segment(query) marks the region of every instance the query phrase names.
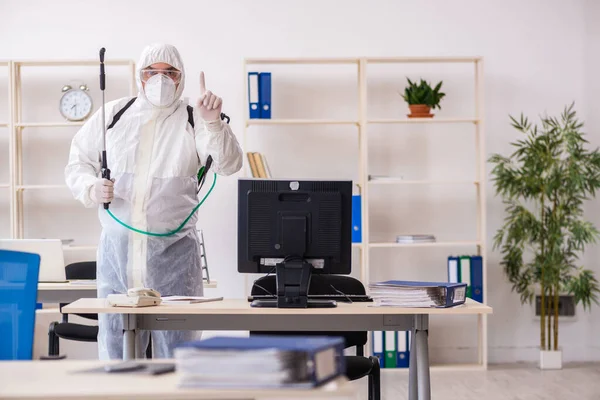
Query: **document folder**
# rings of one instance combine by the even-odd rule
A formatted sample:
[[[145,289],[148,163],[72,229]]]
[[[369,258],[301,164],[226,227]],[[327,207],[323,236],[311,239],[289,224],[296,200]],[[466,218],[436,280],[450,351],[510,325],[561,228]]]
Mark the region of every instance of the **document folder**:
[[[361,214],[361,195],[353,195],[352,198],[352,243],[362,243]]]
[[[248,88],[249,110],[249,118],[260,118],[260,112],[259,105],[260,107],[259,94],[259,72],[248,72]]]
[[[260,113],[260,118],[265,119],[271,119],[271,73],[265,73],[263,72],[259,74],[259,91]]]
[[[464,304],[466,297],[466,283],[432,282],[404,281],[386,281],[384,282],[374,283],[369,285],[371,295],[375,303],[375,306],[408,307],[419,307],[424,308],[431,307],[444,308]]]
[[[471,256],[460,256],[460,282],[467,284],[466,295],[469,299],[471,296]]]
[[[397,350],[396,341],[396,331],[385,331],[385,338],[384,342],[385,350],[385,357],[384,368],[396,368],[397,364],[397,359],[396,348]]]
[[[483,265],[482,256],[472,256],[471,259],[471,286],[472,284],[471,297],[472,299],[478,302],[483,303]]]
[[[460,281],[459,277],[460,273],[459,264],[459,258],[457,257],[451,256],[449,257],[448,258],[448,282],[455,283],[459,283]]]
[[[372,331],[373,341],[373,355],[379,359],[380,368],[384,367],[384,331]]]
[[[205,386],[240,387],[315,387],[343,375],[346,369],[344,353],[344,340],[340,337],[310,337],[296,336],[280,337],[269,335],[258,335],[247,337],[214,337],[209,339],[184,343],[176,347],[174,353],[181,386]]]
[[[408,331],[397,331],[397,368],[409,368],[409,356],[410,346],[409,342],[410,332]]]

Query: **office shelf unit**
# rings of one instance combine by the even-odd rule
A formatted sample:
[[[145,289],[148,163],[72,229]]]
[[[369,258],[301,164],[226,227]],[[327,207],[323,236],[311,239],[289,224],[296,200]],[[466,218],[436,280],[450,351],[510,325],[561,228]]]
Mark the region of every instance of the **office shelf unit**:
[[[260,133],[262,127],[273,125],[353,125],[357,127],[358,141],[358,161],[359,171],[357,184],[361,189],[362,211],[362,243],[352,245],[360,250],[360,278],[365,285],[369,285],[371,267],[376,268],[370,264],[370,252],[385,249],[401,249],[407,251],[423,248],[475,249],[476,253],[483,256],[483,282],[484,304],[487,298],[486,270],[485,199],[485,169],[483,92],[483,59],[478,57],[358,57],[356,58],[250,58],[244,60],[243,76],[244,82],[244,111],[245,117],[243,143],[245,152],[257,150],[249,147],[249,138]],[[477,222],[476,237],[471,240],[448,240],[430,243],[402,244],[391,242],[370,241],[371,233],[369,211],[371,201],[369,193],[372,187],[385,186],[393,188],[441,185],[459,185],[474,187],[476,194],[476,206],[474,210]],[[275,116],[271,119],[250,119],[248,107],[248,77],[249,67],[260,64],[265,66],[300,65],[314,64],[319,65],[356,65],[356,83],[358,90],[358,107],[355,118],[344,120],[310,119],[279,119]],[[419,124],[452,125],[462,125],[475,131],[474,137],[476,169],[474,179],[432,180],[404,180],[400,178],[370,178],[368,165],[369,145],[369,128],[376,125],[397,125],[414,126]],[[369,66],[377,64],[464,64],[473,66],[474,102],[473,114],[466,117],[405,118],[388,119],[369,118],[367,114],[368,105],[367,94],[369,90],[367,80],[367,70]],[[443,365],[435,368],[444,369],[487,369],[487,316],[479,315],[477,322],[477,352],[478,362],[473,364]],[[249,168],[246,164],[245,175],[251,176]],[[325,83],[322,90],[329,89]],[[439,268],[446,268],[445,262]]]
[[[25,130],[31,128],[44,129],[44,133],[56,132],[56,129],[65,128],[71,129],[75,134],[77,128],[83,126],[85,121],[72,122],[63,120],[36,122],[23,121],[22,114],[23,108],[27,102],[36,102],[35,98],[25,98],[22,88],[23,84],[23,68],[35,68],[58,67],[68,69],[72,67],[100,68],[98,61],[92,60],[27,60],[25,61],[9,61],[10,78],[9,87],[9,102],[11,109],[9,113],[10,122],[8,122],[10,138],[9,142],[10,178],[9,188],[11,193],[11,238],[25,238],[24,217],[26,209],[24,202],[24,192],[50,190],[52,194],[61,191],[67,191],[67,186],[63,184],[25,184],[23,174],[24,153],[23,142],[23,134]],[[109,67],[123,67],[129,77],[129,95],[134,95],[137,91],[135,79],[135,63],[130,60],[108,60],[104,63]],[[64,246],[65,252],[79,251],[94,254],[97,246],[73,246]],[[52,146],[70,145],[70,143],[56,143]],[[62,177],[64,171],[60,170],[55,172]],[[101,107],[99,103],[94,111]],[[60,87],[61,81],[55,84]]]
[[[0,75],[0,79],[7,83],[7,88],[6,97],[8,101],[7,106],[6,113],[0,113],[0,138],[3,140],[7,139],[8,147],[6,152],[3,148],[0,158],[0,168],[5,171],[8,171],[8,176],[0,178],[0,200],[3,204],[0,208],[0,216],[10,215],[12,211],[12,206],[10,201],[7,201],[12,193],[10,180],[12,164],[10,151],[11,143],[10,133],[11,131],[10,127],[11,103],[10,99],[11,93],[11,61],[0,60],[0,68],[2,71]],[[2,220],[4,224],[4,216]],[[1,232],[5,232],[3,228]]]

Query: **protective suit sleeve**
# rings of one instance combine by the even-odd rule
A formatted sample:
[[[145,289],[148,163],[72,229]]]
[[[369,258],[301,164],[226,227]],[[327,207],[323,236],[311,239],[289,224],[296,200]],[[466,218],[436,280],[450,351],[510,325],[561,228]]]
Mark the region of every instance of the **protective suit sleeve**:
[[[236,137],[228,124],[220,120],[214,121],[202,121],[196,108],[194,110],[194,119],[198,122],[195,128],[195,139],[197,152],[200,158],[201,163],[204,164],[209,155],[212,156],[213,162],[211,169],[218,174],[225,176],[231,175],[237,172],[241,169],[243,161],[243,152]]]
[[[93,115],[73,137],[71,144],[68,163],[64,170],[66,183],[71,192],[76,200],[80,201],[85,207],[90,208],[98,205],[90,198],[90,191],[99,176],[101,169],[102,133],[102,119],[101,117],[102,109],[98,109]],[[106,125],[110,122],[112,118],[116,103],[120,103],[120,101],[117,101],[106,104]]]

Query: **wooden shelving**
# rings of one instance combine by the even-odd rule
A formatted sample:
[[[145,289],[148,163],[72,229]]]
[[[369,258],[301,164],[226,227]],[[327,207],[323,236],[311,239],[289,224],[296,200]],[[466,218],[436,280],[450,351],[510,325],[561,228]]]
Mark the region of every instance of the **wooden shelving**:
[[[412,243],[381,242],[374,242],[369,244],[369,248],[408,248],[431,247],[454,247],[475,246],[479,246],[483,243],[479,241],[443,241],[441,242]]]
[[[249,58],[244,61],[244,105],[245,117],[243,146],[246,151],[250,151],[248,144],[249,137],[253,138],[261,131],[260,127],[272,125],[287,125],[350,124],[358,126],[358,158],[359,176],[356,184],[361,188],[362,204],[362,244],[353,243],[353,247],[362,249],[360,257],[360,278],[366,286],[370,281],[370,252],[386,248],[412,250],[419,251],[420,246],[427,249],[440,248],[456,249],[475,247],[478,254],[485,255],[486,248],[485,187],[485,163],[483,93],[483,59],[479,57],[456,56],[448,57],[400,57],[310,58]],[[476,204],[473,208],[477,221],[477,230],[474,241],[450,240],[431,243],[404,244],[370,241],[371,232],[369,212],[371,199],[370,190],[379,185],[385,185],[402,190],[401,184],[409,187],[435,185],[472,185],[475,189],[475,199]],[[262,64],[261,68],[266,69],[270,66],[299,65],[311,64],[332,66],[339,65],[356,65],[356,85],[358,91],[358,105],[355,117],[347,120],[291,119],[279,119],[275,114],[271,120],[249,119],[248,112],[248,88],[247,79],[248,65]],[[387,118],[369,117],[367,95],[369,91],[367,76],[368,66],[376,64],[417,64],[419,63],[441,64],[442,69],[444,64],[465,64],[473,67],[475,106],[473,111],[465,116],[459,117],[434,116],[434,118]],[[396,177],[369,179],[369,143],[368,132],[371,127],[378,125],[398,125],[415,126],[420,124],[442,126],[447,125],[460,125],[466,129],[474,130],[475,172],[472,176],[441,179],[405,180]],[[478,364],[445,365],[431,368],[452,370],[469,369],[487,369],[487,315],[479,318],[477,324],[478,339],[476,344],[478,352]],[[487,297],[487,265],[485,256],[483,262],[483,283],[484,303]],[[444,259],[442,268],[446,269]],[[403,130],[411,132],[409,127]],[[357,140],[354,135],[350,140]],[[251,134],[247,131],[252,127]]]
[[[86,121],[76,122],[68,122],[29,122],[15,123],[15,127],[24,128],[42,128],[63,127],[81,127]]]
[[[432,118],[415,118],[393,119],[373,119],[366,121],[370,124],[452,124],[471,123],[476,124],[481,121],[477,118],[441,118],[436,117]]]
[[[248,119],[246,122],[246,126],[261,125],[358,125],[358,121],[346,120],[330,120],[308,119]]]
[[[36,128],[45,129],[75,127],[81,127],[86,121],[80,121],[74,122],[62,120],[57,116],[58,121],[22,121],[22,110],[29,104],[36,101],[35,97],[29,98],[22,92],[23,80],[28,78],[23,76],[23,69],[29,69],[53,67],[67,68],[78,67],[89,67],[99,68],[99,60],[17,60],[8,62],[9,76],[9,101],[10,109],[9,114],[10,120],[7,124],[10,128],[9,147],[11,179],[10,185],[11,191],[11,237],[17,239],[26,237],[25,232],[24,216],[27,211],[24,196],[24,191],[55,190],[64,190],[68,187],[64,184],[52,184],[48,183],[32,184],[26,184],[27,179],[24,175],[25,154],[26,150],[23,145],[23,131],[27,128]],[[135,76],[135,63],[131,60],[106,60],[105,64],[111,66],[119,66],[119,71],[129,77],[128,95],[134,95],[137,91]],[[62,143],[57,143],[53,146],[69,146],[70,142],[66,141]],[[56,171],[62,176],[64,171]]]
[[[16,188],[16,190],[38,190],[57,189],[67,189],[67,185],[18,185],[14,188]]]
[[[399,178],[376,178],[368,180],[368,183],[372,185],[478,185],[481,183],[479,181],[475,181],[445,180],[406,180]]]

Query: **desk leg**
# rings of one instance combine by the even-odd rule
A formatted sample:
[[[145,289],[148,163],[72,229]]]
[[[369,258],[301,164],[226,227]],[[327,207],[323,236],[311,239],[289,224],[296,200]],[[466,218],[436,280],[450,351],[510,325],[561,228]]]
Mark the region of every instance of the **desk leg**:
[[[417,380],[418,400],[430,400],[431,394],[428,343],[428,315],[416,316],[415,331],[415,335],[414,339],[416,347],[417,369]]]
[[[136,335],[136,319],[135,315],[123,314],[123,360],[131,360],[135,359],[135,353],[136,345],[135,347]]]
[[[409,400],[418,400],[417,387],[418,387],[417,370],[417,358],[416,349],[415,330],[414,327],[411,331],[409,355]]]

